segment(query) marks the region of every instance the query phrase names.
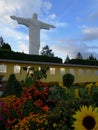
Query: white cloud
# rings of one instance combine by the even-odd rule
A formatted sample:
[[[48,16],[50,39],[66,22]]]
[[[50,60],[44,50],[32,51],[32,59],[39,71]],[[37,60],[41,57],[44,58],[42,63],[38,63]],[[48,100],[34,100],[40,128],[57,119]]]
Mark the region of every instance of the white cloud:
[[[56,27],[67,27],[68,25],[68,23],[64,22],[55,22]]]
[[[58,43],[57,41],[55,46],[55,44],[51,46],[52,50],[53,50],[54,54],[60,57],[63,57],[63,60],[65,60],[67,55],[68,54],[70,58],[76,58],[77,53],[80,52],[82,54],[83,58],[88,58],[92,52],[94,56],[98,56],[98,55],[95,51],[97,48],[98,50],[98,47],[93,45],[91,46],[86,44],[88,43],[84,42],[80,39],[64,39],[62,40],[58,40]]]
[[[98,11],[91,13],[88,17],[89,20],[94,21],[98,19]]]
[[[15,50],[17,51],[27,53],[29,53],[28,49],[28,45],[26,44],[21,43],[18,45],[19,49],[20,50]]]
[[[56,14],[50,14],[49,16],[48,14],[47,20],[55,20],[56,18]]]
[[[43,0],[35,0],[37,1],[33,0],[26,0],[22,1],[18,0],[15,1],[11,0],[0,0],[0,24],[5,23],[5,24],[9,23],[9,21],[11,22],[10,16],[13,15],[24,17],[32,17],[32,15],[35,11],[36,12],[39,14],[43,11],[44,11],[44,13],[50,9],[51,9],[52,5],[50,2],[46,2]]]
[[[52,4],[48,1],[44,2],[43,5],[44,11],[47,11],[48,13],[48,9],[49,11],[52,7]]]
[[[98,39],[98,28],[97,27],[95,28],[85,27],[87,28],[84,28],[82,32],[83,34],[83,40],[88,40],[86,41],[94,40]]]
[[[48,15],[48,18],[47,16],[46,21],[50,22],[48,23],[52,23],[57,27],[67,27],[68,25],[68,23],[67,22],[63,22],[59,21],[57,16],[55,16],[57,15],[53,13],[53,14]]]

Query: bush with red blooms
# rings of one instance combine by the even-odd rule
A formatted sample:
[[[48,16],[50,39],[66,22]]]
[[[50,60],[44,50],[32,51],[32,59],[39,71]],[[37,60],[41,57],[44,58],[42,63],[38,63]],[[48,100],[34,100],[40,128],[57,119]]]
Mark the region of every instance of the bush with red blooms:
[[[53,104],[54,103],[55,105],[55,102],[52,102],[52,100],[49,101],[48,98],[49,95],[48,95],[50,88],[50,86],[46,83],[42,82],[38,80],[36,81],[35,81],[33,86],[29,87],[24,87],[23,89],[20,97],[16,97],[15,95],[8,95],[10,96],[0,98],[0,111],[2,108],[2,112],[0,112],[0,121],[2,121],[5,126],[5,128],[10,129],[16,124],[17,124],[19,120],[24,119],[24,118],[29,116],[32,111],[35,115],[37,113],[44,114],[42,113],[47,113],[47,110],[48,112],[50,105],[49,107],[49,102]]]

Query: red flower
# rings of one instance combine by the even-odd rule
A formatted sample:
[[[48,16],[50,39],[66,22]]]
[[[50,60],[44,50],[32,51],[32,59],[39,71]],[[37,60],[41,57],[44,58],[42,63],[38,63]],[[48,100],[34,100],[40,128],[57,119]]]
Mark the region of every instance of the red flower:
[[[15,102],[13,106],[14,108],[15,109],[19,109],[21,107],[21,103],[20,102],[16,102],[16,104]]]
[[[21,116],[22,114],[22,110],[18,110],[17,113],[18,116]]]
[[[32,99],[32,96],[28,94],[26,94],[25,97],[27,99]]]
[[[33,86],[29,88],[28,87],[28,92],[31,92],[36,90],[37,89]]]
[[[46,104],[45,106],[41,107],[42,110],[46,112],[50,109],[49,108]]]
[[[4,112],[7,116],[9,114],[9,110],[10,108],[7,104],[4,108]]]
[[[43,87],[47,87],[47,84],[44,82],[40,82],[40,86]]]
[[[41,107],[43,103],[42,100],[38,99],[40,100],[35,101],[34,104],[39,107]]]
[[[15,118],[11,117],[7,119],[8,124],[12,124],[17,120]]]
[[[40,95],[40,91],[36,90],[34,92],[34,96],[36,96]]]
[[[25,98],[20,98],[20,101],[18,101],[22,104],[24,104],[26,100]]]

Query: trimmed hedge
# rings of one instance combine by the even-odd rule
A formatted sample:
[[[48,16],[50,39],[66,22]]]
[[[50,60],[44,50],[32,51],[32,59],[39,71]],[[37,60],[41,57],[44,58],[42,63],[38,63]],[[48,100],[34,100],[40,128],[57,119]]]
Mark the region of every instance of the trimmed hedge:
[[[43,62],[58,63],[62,63],[62,59],[57,57],[51,57],[40,55],[32,55],[19,52],[15,52],[6,50],[0,50],[0,59],[4,59],[19,60],[28,61],[39,62]]]

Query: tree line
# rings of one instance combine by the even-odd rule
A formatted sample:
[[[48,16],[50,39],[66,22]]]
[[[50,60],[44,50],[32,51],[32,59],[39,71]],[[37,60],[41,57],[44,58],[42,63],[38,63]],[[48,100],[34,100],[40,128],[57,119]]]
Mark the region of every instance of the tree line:
[[[79,51],[76,56],[76,58],[70,59],[68,55],[67,55],[65,60],[64,63],[65,64],[73,64],[88,65],[93,65],[98,66],[98,62],[97,58],[94,57],[92,53],[87,59],[84,59],[81,53]],[[45,45],[42,49],[40,53],[40,55],[45,57],[45,59],[47,59],[48,56],[48,62],[49,61],[51,61],[49,59],[53,60],[51,59],[54,58],[53,62],[60,63],[62,63],[62,59],[57,57],[55,57],[55,55],[53,51],[52,52],[52,48],[51,50],[48,45]],[[0,40],[0,51],[4,50],[5,52],[5,50],[9,51],[14,52],[11,47],[9,43],[5,43],[3,38],[1,35]],[[20,53],[18,52],[19,57],[21,57],[22,54],[23,56],[24,57],[28,54],[22,53]],[[30,54],[29,56],[30,58],[28,59],[32,59]],[[6,54],[4,55],[9,55],[7,54]],[[41,58],[42,59],[40,56],[39,59]],[[44,61],[44,57],[43,60]],[[45,60],[46,62],[47,60]],[[2,52],[1,53],[2,55]]]
[[[92,53],[87,59],[83,59],[83,57],[81,53],[79,51],[76,56],[76,58],[70,59],[68,55],[67,56],[65,62],[64,60],[64,64],[73,64],[86,65],[93,65],[98,66],[98,62],[97,58],[94,57]]]

